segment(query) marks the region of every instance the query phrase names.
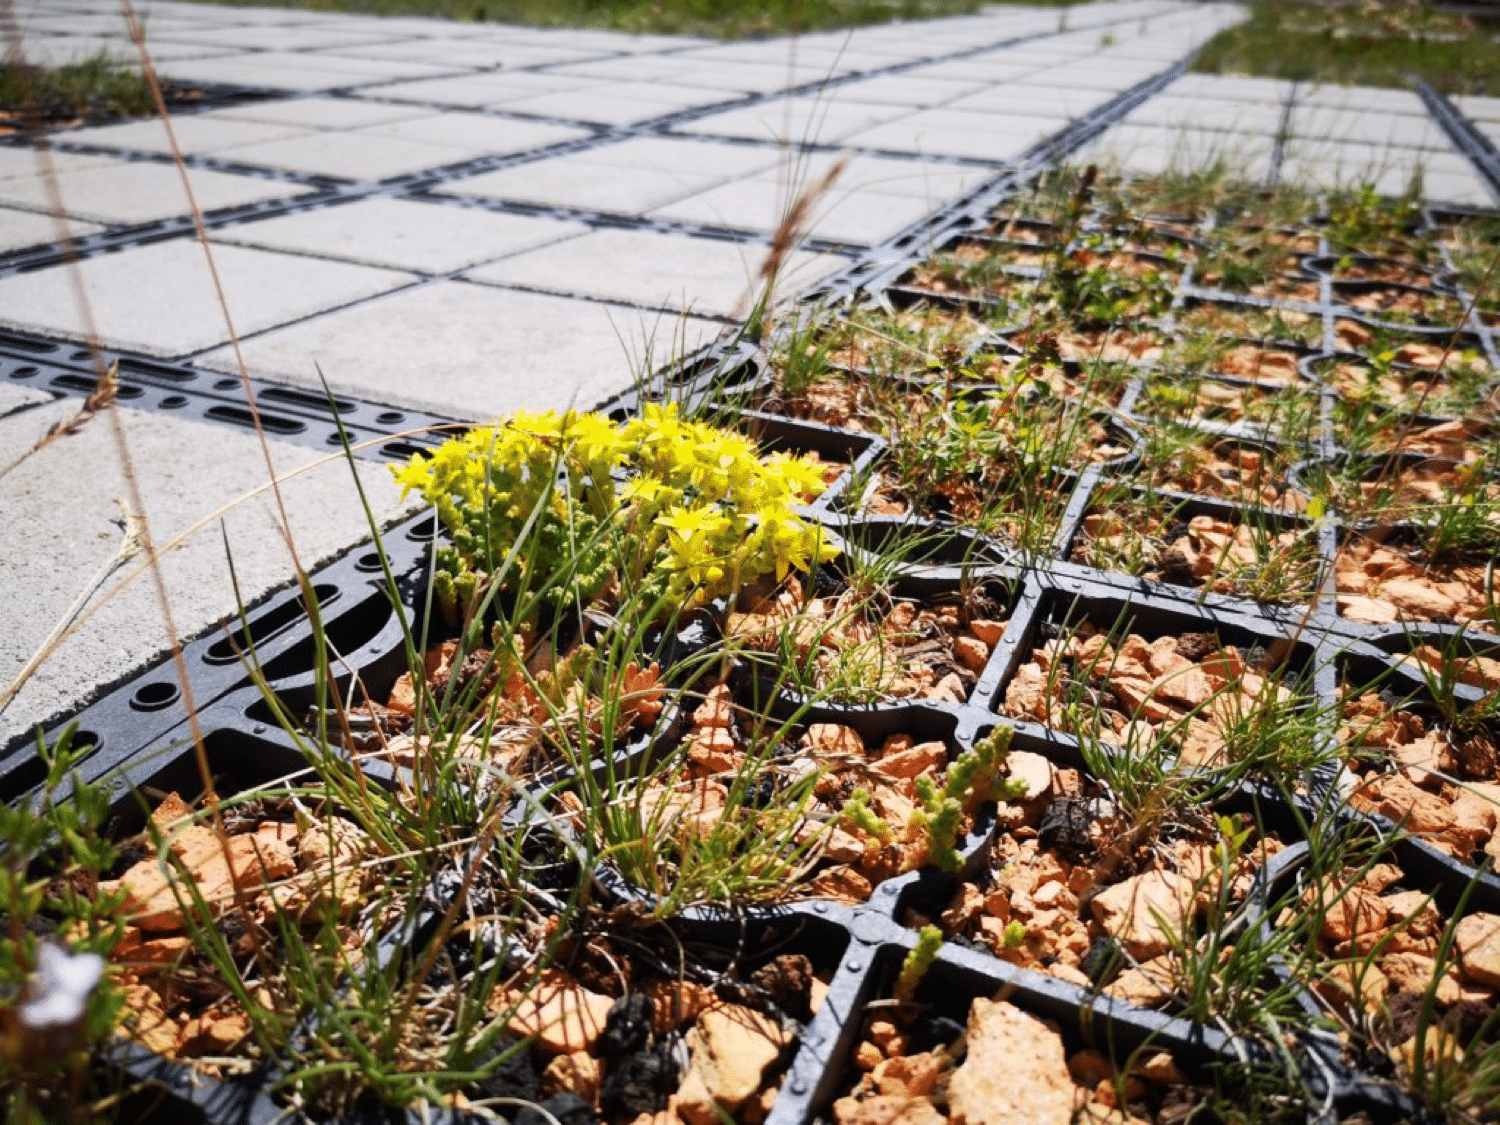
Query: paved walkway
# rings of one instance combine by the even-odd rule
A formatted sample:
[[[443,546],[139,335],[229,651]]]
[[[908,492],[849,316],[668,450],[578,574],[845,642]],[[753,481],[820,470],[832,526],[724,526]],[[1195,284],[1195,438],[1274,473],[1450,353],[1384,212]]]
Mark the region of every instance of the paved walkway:
[[[771,234],[800,190],[846,160],[777,282],[783,300],[892,239],[1095,109],[1169,68],[1242,13],[1232,5],[1121,0],[1063,8],[995,7],[973,17],[744,43],[170,3],[141,3],[155,66],[177,81],[253,88],[253,94],[175,118],[174,133],[211,238],[233,328],[220,307],[164,126],[154,120],[58,133],[46,169],[29,149],[0,145],[0,326],[60,341],[99,340],[122,353],[187,361],[234,378],[236,334],[250,373],[278,385],[331,388],[364,400],[473,420],[523,406],[592,405],[664,359],[725,333],[750,306]],[[11,595],[0,640],[0,691],[81,599],[94,612],[0,714],[0,744],[159,658],[166,640],[154,591],[128,550],[129,496],[112,427],[98,417],[0,478],[0,573]],[[1285,83],[1183,76],[1103,135],[1088,152],[1140,171],[1226,154],[1259,178],[1277,170],[1323,182],[1377,169],[1382,189],[1400,190],[1420,162],[1430,198],[1488,205],[1485,186],[1409,93],[1292,88]],[[153,540],[175,546],[165,564],[177,632],[192,636],[231,612],[225,541],[246,599],[286,581],[290,566],[263,486],[268,472],[252,434],[163,411],[118,411]],[[305,565],[358,540],[364,527],[346,466],[272,436],[295,538]],[[113,0],[17,0],[27,58],[56,65],[99,50],[134,57]],[[0,337],[0,448],[9,460],[80,406],[26,386],[25,349]],[[398,511],[384,468],[363,471],[379,519]],[[59,223],[45,214],[59,198],[83,260],[61,261]],[[1500,130],[1492,101],[1468,110]]]

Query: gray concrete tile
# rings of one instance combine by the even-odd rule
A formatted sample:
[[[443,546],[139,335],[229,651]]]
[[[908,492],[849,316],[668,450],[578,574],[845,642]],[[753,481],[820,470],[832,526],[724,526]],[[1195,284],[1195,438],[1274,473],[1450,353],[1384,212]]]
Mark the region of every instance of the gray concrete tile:
[[[1459,110],[1473,120],[1496,123],[1500,123],[1500,97],[1495,97],[1472,95],[1459,95],[1451,99]]]
[[[1411,90],[1358,86],[1305,84],[1298,87],[1296,99],[1298,106],[1319,106],[1335,109],[1349,109],[1365,112],[1426,118],[1427,111],[1420,97]]]
[[[201,247],[192,239],[182,238],[133,248],[73,265],[65,264],[0,280],[0,323],[76,340],[88,339],[87,323],[76,308],[74,285],[81,282],[101,341],[107,347],[175,357],[225,342],[230,338]],[[214,259],[238,333],[245,335],[395,288],[412,279],[408,274],[221,244],[214,251]]]
[[[312,91],[350,87],[369,81],[369,77],[310,64],[297,68],[264,65],[254,54],[230,58],[170,62],[156,68],[164,75],[182,81],[252,86],[291,91]]]
[[[825,80],[831,76],[825,69],[804,64],[800,65],[790,62],[783,65],[739,63],[704,64],[702,69],[684,70],[671,75],[671,81],[677,85],[697,87],[720,92],[725,98],[748,93],[770,93]]]
[[[270,123],[304,129],[320,129],[343,130],[390,123],[430,114],[431,110],[414,106],[356,99],[351,97],[323,97],[309,96],[288,98],[229,107],[198,115],[204,119]]]
[[[391,199],[365,199],[327,208],[264,219],[214,231],[213,241],[427,273],[446,273],[587,232],[586,225],[441,204]]]
[[[840,102],[872,102],[881,104],[922,108],[944,105],[981,89],[984,84],[973,81],[954,81],[935,78],[918,78],[903,74],[868,79],[838,88],[837,95]]]
[[[649,81],[658,79],[676,81],[676,76],[683,68],[681,63],[673,56],[620,56],[588,60],[583,62],[565,64],[552,69],[551,73],[608,81]]]
[[[1432,148],[1439,151],[1451,150],[1451,144],[1442,130],[1428,118],[1356,109],[1341,109],[1301,104],[1293,107],[1289,120],[1290,132],[1294,137],[1321,138],[1343,143],[1369,143],[1415,148]]]
[[[312,27],[300,28],[264,26],[235,27],[189,29],[165,34],[165,38],[172,42],[208,45],[234,49],[262,51],[278,53],[296,52],[323,53],[339,48],[389,42],[390,35],[363,34],[358,32],[326,30]],[[148,36],[156,30],[147,19]]]
[[[246,57],[262,67],[298,71],[313,65],[320,70],[341,73],[345,76],[341,85],[351,85],[362,82],[394,80],[404,78],[436,77],[454,71],[452,66],[436,66],[407,62],[357,59],[316,52],[302,54],[292,51],[262,51]]]
[[[836,190],[855,190],[900,196],[922,200],[933,210],[993,175],[991,169],[916,159],[897,159],[861,154],[833,154],[815,153],[793,158],[776,167],[753,174],[750,179],[780,183],[810,184],[819,182],[836,164],[840,167],[833,185]]]
[[[154,542],[165,552],[161,566],[179,636],[186,638],[235,616],[235,598],[223,547],[226,537],[242,594],[250,600],[288,583],[292,568],[265,485],[268,471],[256,437],[167,415],[117,409]],[[6,517],[0,536],[0,581],[12,592],[6,627],[0,634],[0,683],[7,684],[21,671],[75,599],[84,594],[123,545],[120,497],[128,495],[112,430],[104,418],[96,418],[73,434],[56,441],[0,480],[0,510]],[[32,676],[0,717],[0,742],[76,709],[96,684],[115,682],[164,656],[170,644],[153,584],[137,553],[110,575],[85,605],[86,621]],[[271,439],[270,446],[302,564],[312,567],[368,533],[350,468],[339,458],[290,477],[322,455]],[[51,425],[78,410],[78,399],[69,399],[0,420],[0,446],[13,450],[29,447]],[[367,464],[358,471],[377,518],[388,519],[403,510],[386,466]]]
[[[715,177],[745,175],[765,170],[777,164],[784,157],[780,149],[768,146],[737,144],[684,137],[666,136],[631,138],[593,148],[578,158],[593,164],[624,168],[636,168],[662,172],[678,172]]]
[[[1002,121],[1013,115],[1054,118],[1060,122],[1069,120],[1097,107],[1110,99],[1114,94],[1086,88],[1059,88],[1031,85],[1031,78],[996,87],[957,99],[941,109],[926,111],[924,120],[937,127],[952,127],[943,119],[945,114],[983,114]],[[959,127],[966,127],[973,117],[956,118]]]
[[[383,99],[470,108],[490,107],[536,93],[532,79],[552,77],[545,75],[469,74],[384,85],[372,93]],[[576,88],[579,78],[554,78],[554,87]]]
[[[0,208],[0,254],[59,241],[63,236],[63,230],[75,238],[102,230],[98,224],[66,219],[60,221],[52,216],[38,212]]]
[[[1292,83],[1284,80],[1249,77],[1202,74],[1188,74],[1179,78],[1168,87],[1166,92],[1174,96],[1202,96],[1283,105],[1292,92]]]
[[[582,139],[592,135],[590,130],[514,118],[459,111],[447,111],[426,116],[408,118],[395,122],[371,126],[351,132],[350,136],[380,136],[462,148],[474,155],[500,154],[527,151],[563,142]]]
[[[716,336],[721,324],[601,303],[442,280],[323,316],[245,341],[244,352],[253,374],[317,387],[317,366],[337,392],[357,394],[378,401],[428,409],[467,419],[489,419],[519,408],[588,407],[629,386],[637,370],[652,369]],[[234,359],[226,348],[203,359],[210,366],[231,370]]]
[[[1164,95],[1149,100],[1122,119],[1127,123],[1152,125],[1170,128],[1205,128],[1275,135],[1280,129],[1283,113],[1282,107],[1269,104],[1248,103],[1209,98],[1168,97]]]
[[[812,180],[793,185],[771,180],[752,179],[729,182],[653,210],[654,215],[698,224],[770,233],[778,228],[797,193],[813,186]],[[803,232],[808,237],[860,245],[870,245],[894,234],[926,215],[931,208],[927,200],[868,191],[842,189],[836,185],[814,204]]]
[[[0,383],[0,418],[29,408],[53,401],[57,396],[43,390],[14,383]],[[23,445],[6,445],[11,457],[18,455]]]
[[[102,53],[133,69],[139,69],[139,49],[131,40],[121,37],[32,37],[25,42],[24,57],[29,65],[56,68],[83,61]],[[151,48],[153,65],[192,65],[190,60],[201,60],[222,53],[219,48],[161,43]]]
[[[0,180],[16,178],[29,178],[51,173],[62,173],[117,165],[118,161],[110,156],[89,155],[52,151],[46,152],[46,160],[34,148],[3,146],[0,150]]]
[[[678,236],[646,231],[600,230],[469,271],[466,276],[477,281],[643,305],[675,313],[745,317],[752,307],[759,288],[759,272],[769,247]],[[789,296],[812,285],[845,262],[837,256],[797,252],[790,256],[779,280],[778,294]]]
[[[596,123],[621,125],[644,121],[663,116],[684,107],[681,103],[669,100],[655,100],[642,96],[648,89],[640,84],[611,84],[612,93],[599,89],[551,93],[501,102],[503,110],[510,112]],[[699,105],[719,100],[718,95],[704,91]]]
[[[967,114],[975,121],[971,127],[952,125],[944,127],[922,123],[912,117],[853,133],[843,140],[850,147],[928,155],[951,156],[999,162],[1012,160],[1033,144],[1062,127],[1060,120],[1036,118],[1003,118],[980,114]]]
[[[179,150],[185,154],[208,154],[236,146],[291,138],[308,134],[309,130],[295,126],[217,118],[204,115],[183,115],[172,118],[172,131]],[[173,150],[165,125],[158,117],[142,120],[76,130],[68,135],[69,142],[112,148],[168,153]]]
[[[146,163],[123,163],[62,173],[55,178],[66,213],[79,219],[108,223],[137,223],[191,213],[178,168],[168,164]],[[294,184],[200,169],[187,170],[197,206],[204,211],[303,194],[308,190]],[[0,180],[0,204],[32,210],[50,211],[53,191],[46,177]]]
[[[861,130],[905,116],[910,112],[899,107],[852,103],[840,104],[809,96],[799,96],[716,113],[677,127],[673,132],[695,135],[715,135],[793,143],[842,143]]]
[[[1151,174],[1167,171],[1186,171],[1223,161],[1245,180],[1262,180],[1269,172],[1274,138],[1265,135],[1193,129],[1174,129],[1122,124],[1111,128],[1078,159],[1103,162],[1123,172]]]
[[[342,132],[322,132],[291,139],[231,148],[218,154],[222,159],[271,168],[357,180],[380,180],[473,159],[475,149],[439,144],[365,131]]]
[[[635,215],[716,184],[722,177],[638,167],[622,167],[594,162],[591,153],[543,160],[451,181],[441,189],[442,193],[469,195]]]

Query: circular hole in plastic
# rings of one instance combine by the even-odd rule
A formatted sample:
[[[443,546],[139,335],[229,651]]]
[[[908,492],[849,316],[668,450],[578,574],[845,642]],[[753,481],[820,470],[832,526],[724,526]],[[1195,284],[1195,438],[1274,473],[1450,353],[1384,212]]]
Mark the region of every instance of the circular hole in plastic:
[[[131,706],[137,710],[150,711],[160,710],[176,702],[180,695],[179,687],[169,681],[157,681],[145,685],[135,691],[131,698]]]
[[[159,401],[159,407],[163,409],[175,409],[180,408],[186,405],[188,400],[185,396],[175,394],[166,396]]]
[[[357,570],[368,572],[374,572],[382,570],[381,557],[378,552],[370,552],[359,557],[354,564]]]
[[[329,433],[326,439],[326,444],[333,446],[342,446],[342,438],[338,432],[334,431]]]
[[[239,380],[234,378],[221,378],[214,383],[214,390],[227,390],[237,388],[240,384]]]
[[[92,359],[92,353],[86,349],[76,350],[70,355],[70,360],[75,361],[82,361]]]
[[[22,379],[29,378],[37,374],[39,370],[36,366],[21,366],[11,372],[11,377],[17,379]]]
[[[403,421],[405,417],[403,413],[398,411],[386,411],[381,413],[377,416],[376,421],[381,424],[391,424]]]
[[[116,390],[116,397],[127,400],[141,397],[144,393],[144,389],[138,386],[128,385],[119,385]]]

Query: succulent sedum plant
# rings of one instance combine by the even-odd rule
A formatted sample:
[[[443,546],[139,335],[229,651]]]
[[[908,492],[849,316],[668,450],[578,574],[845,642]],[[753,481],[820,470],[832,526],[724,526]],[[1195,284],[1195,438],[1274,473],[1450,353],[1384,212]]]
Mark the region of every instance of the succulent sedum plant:
[[[825,485],[820,467],[810,459],[779,452],[762,458],[752,441],[742,435],[683,417],[675,404],[651,405],[640,416],[615,424],[599,413],[518,412],[493,426],[476,429],[441,446],[429,457],[419,453],[394,473],[405,494],[418,490],[435,508],[452,541],[438,551],[435,591],[450,618],[472,609],[495,580],[515,594],[532,585],[524,576],[538,576],[533,593],[558,606],[621,601],[626,590],[635,603],[663,614],[694,607],[773,573],[778,578],[831,559],[838,553],[821,528],[798,513],[798,506],[821,493]]]

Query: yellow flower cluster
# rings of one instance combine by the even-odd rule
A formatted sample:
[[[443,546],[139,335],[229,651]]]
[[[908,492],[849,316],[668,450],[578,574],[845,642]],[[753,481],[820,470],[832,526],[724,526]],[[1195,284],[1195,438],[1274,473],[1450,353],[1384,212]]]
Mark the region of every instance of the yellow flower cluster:
[[[746,437],[681,416],[676,405],[651,405],[620,425],[594,413],[519,412],[496,426],[476,429],[395,470],[404,495],[416,489],[434,505],[454,544],[440,562],[471,595],[513,552],[531,560],[530,573],[546,576],[552,601],[591,599],[608,585],[640,591],[671,610],[727,594],[762,576],[806,569],[838,553],[817,524],[802,518],[797,507],[822,492],[824,481],[817,463],[781,452],[764,458]]]

